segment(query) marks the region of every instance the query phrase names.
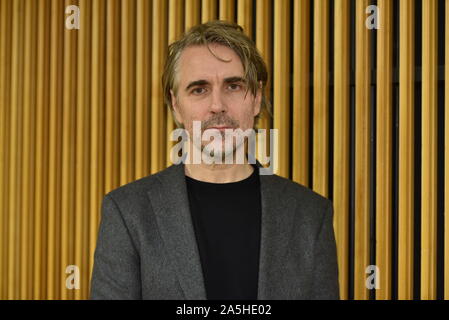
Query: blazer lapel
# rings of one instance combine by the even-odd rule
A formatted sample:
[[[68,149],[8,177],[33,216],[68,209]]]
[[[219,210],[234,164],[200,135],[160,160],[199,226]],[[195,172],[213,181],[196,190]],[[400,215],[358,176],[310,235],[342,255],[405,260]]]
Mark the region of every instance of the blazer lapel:
[[[262,204],[260,253],[259,265],[258,300],[277,299],[285,299],[284,293],[289,292],[288,283],[281,282],[282,272],[288,258],[287,254],[290,247],[289,241],[292,237],[294,216],[296,205],[296,200],[292,198],[285,199],[283,192],[284,185],[281,179],[276,179],[271,175],[260,175],[261,194]]]
[[[173,165],[158,174],[159,185],[151,187],[148,192],[155,213],[158,226],[170,260],[175,267],[178,279],[185,296],[186,300],[206,300],[206,295],[201,265],[200,257],[190,213],[189,204],[185,180],[184,169],[184,165]]]

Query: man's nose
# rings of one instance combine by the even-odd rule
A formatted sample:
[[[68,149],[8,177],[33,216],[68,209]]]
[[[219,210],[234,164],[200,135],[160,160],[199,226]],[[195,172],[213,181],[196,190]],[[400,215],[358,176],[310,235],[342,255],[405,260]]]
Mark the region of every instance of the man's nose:
[[[227,108],[224,97],[220,90],[213,90],[212,94],[211,95],[210,107],[210,111],[215,113],[224,112],[228,109]]]

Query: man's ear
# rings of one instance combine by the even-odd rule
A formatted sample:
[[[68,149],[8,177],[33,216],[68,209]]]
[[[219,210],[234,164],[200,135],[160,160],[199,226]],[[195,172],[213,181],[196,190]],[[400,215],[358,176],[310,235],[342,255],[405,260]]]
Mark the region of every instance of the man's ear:
[[[175,94],[174,94],[173,90],[170,90],[171,97],[171,101],[173,112],[176,122],[180,123],[178,124],[183,124],[179,110],[179,106],[178,101]]]
[[[255,101],[254,116],[256,116],[260,113],[261,109],[262,94],[263,86],[261,81],[259,81],[259,85],[256,94]]]

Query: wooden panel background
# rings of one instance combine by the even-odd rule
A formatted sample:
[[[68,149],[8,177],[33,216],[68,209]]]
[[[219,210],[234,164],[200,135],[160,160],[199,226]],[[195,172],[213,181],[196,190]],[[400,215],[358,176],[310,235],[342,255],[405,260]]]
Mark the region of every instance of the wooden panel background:
[[[0,299],[87,299],[103,194],[119,186],[170,166],[168,135],[175,127],[171,114],[163,106],[161,75],[168,44],[193,25],[215,19],[234,21],[243,26],[265,58],[271,75],[266,93],[273,103],[273,118],[263,114],[259,127],[279,129],[279,174],[309,187],[333,201],[341,294],[341,299],[449,299],[449,124],[449,65],[444,61],[449,61],[449,0],[175,0],[0,0]],[[65,29],[68,5],[77,5],[80,10],[80,29]],[[80,271],[80,289],[69,290],[66,285],[68,265],[76,265]],[[368,265],[378,266],[379,288],[370,290],[366,287]],[[366,7],[377,4],[380,29],[366,28],[366,20],[372,13]]]

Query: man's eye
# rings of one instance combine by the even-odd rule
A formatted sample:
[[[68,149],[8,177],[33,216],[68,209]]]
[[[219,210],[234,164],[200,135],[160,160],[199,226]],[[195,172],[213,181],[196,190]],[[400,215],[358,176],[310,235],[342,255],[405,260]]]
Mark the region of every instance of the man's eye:
[[[201,94],[205,92],[205,88],[204,88],[198,87],[200,88],[196,88],[191,91],[193,94]]]
[[[231,91],[236,91],[240,89],[241,87],[241,85],[237,84],[231,84],[230,83],[229,88]]]

